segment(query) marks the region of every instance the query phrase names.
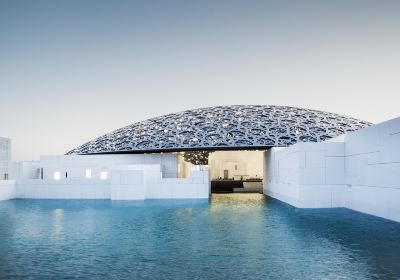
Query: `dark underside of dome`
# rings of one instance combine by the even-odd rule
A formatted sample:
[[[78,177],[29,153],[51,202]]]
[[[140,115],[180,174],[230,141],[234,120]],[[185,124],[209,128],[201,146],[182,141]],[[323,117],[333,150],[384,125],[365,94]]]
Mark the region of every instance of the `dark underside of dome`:
[[[300,142],[321,142],[371,125],[370,123],[348,117],[326,112],[293,107],[253,105],[236,105],[234,106],[224,106],[196,109],[162,116],[139,122],[117,130],[93,140],[67,153],[68,154],[111,154],[164,152],[211,150],[245,150],[266,149],[272,147],[285,147]]]

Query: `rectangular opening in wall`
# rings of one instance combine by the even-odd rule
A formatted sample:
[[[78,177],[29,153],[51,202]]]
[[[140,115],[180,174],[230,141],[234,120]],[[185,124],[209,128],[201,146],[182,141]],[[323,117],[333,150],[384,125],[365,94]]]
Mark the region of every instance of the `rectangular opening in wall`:
[[[107,179],[108,179],[108,172],[106,171],[102,171],[100,174],[100,179],[104,180]]]
[[[61,173],[59,171],[55,171],[53,174],[53,179],[56,180],[60,180],[61,176]]]
[[[262,188],[264,164],[263,159],[264,151],[260,150],[237,150],[233,151],[215,151],[210,153],[208,161],[211,178],[211,191],[215,193],[249,192],[262,193]]]
[[[92,177],[92,173],[91,169],[86,169],[85,173],[85,177],[88,179]]]

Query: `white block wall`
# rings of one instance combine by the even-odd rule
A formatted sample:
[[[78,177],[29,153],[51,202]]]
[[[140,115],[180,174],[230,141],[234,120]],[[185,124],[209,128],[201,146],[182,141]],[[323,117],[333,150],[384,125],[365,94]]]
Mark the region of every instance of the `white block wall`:
[[[11,160],[11,140],[6,138],[0,137],[0,180],[2,180],[4,179],[4,175],[5,173],[9,173],[9,164]]]
[[[24,179],[22,180],[18,180],[16,184],[16,198],[23,199],[110,199],[110,188],[108,180],[85,180],[81,179],[59,180],[34,180]]]
[[[267,151],[265,155],[266,176],[264,182],[264,193],[271,196],[289,203],[297,207],[317,208],[324,207],[333,207],[340,206],[341,200],[336,198],[336,189],[344,187],[344,143],[326,142],[320,143],[299,143],[287,148],[274,148]]]
[[[274,148],[267,151],[265,155],[265,170],[264,193],[298,207],[308,208],[325,207],[344,207],[390,219],[400,221],[400,118],[399,118],[353,132],[329,141],[320,143],[299,143],[287,148]]]
[[[192,171],[190,178],[164,178],[157,182],[152,182],[146,186],[146,191],[145,195],[147,199],[205,199],[209,198],[210,192],[210,176],[208,171]]]
[[[75,179],[85,178],[85,170],[91,168],[92,178],[99,178],[102,171],[108,171],[115,166],[134,165],[152,165],[156,164],[162,166],[163,177],[177,177],[178,173],[177,166],[177,154],[111,154],[107,155],[90,155],[46,156],[42,156],[40,160],[40,167],[43,168],[44,179],[52,179],[54,172],[59,171],[64,178],[66,172],[69,178]]]
[[[144,174],[144,170],[113,170],[111,174],[110,185],[110,198],[113,200],[141,200],[146,199],[145,193],[146,189]]]
[[[16,198],[16,187],[15,180],[0,180],[0,201],[5,200],[13,199]]]
[[[101,199],[124,200],[149,199],[175,199],[208,198],[210,193],[209,170],[192,171],[190,178],[177,178],[177,154],[128,154],[116,155],[89,155],[55,156],[43,156],[39,162],[23,162],[13,163],[13,176],[18,179],[14,181],[4,181],[0,189],[0,199],[20,198],[25,199]],[[107,171],[107,178],[99,178],[102,171]],[[86,169],[91,169],[91,178],[86,178]],[[60,178],[55,181],[54,172],[60,172]],[[39,169],[43,169],[43,179],[40,178]]]
[[[400,221],[400,117],[356,132],[347,134],[345,140],[345,176],[348,189],[347,207],[356,210],[398,221]]]
[[[11,162],[9,165],[9,178],[12,179],[38,179],[40,174],[39,174],[38,170],[40,167],[40,162],[38,161],[23,161],[19,162]]]
[[[100,199],[123,200],[164,199],[208,199],[210,192],[209,171],[193,171],[191,178],[163,178],[159,165],[133,165],[129,166],[122,166],[121,169],[112,169],[110,179],[103,180],[97,179],[62,179],[58,180],[48,179],[41,180],[35,179],[21,179],[16,181],[4,181],[0,186],[0,200],[17,198],[24,199]],[[8,182],[7,186],[4,182]]]

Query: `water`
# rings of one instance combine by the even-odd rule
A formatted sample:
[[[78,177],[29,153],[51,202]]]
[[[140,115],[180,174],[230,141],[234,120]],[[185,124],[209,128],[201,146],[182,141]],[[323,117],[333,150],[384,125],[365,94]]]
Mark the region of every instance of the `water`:
[[[345,209],[299,210],[277,201],[255,195],[244,194],[237,196],[216,196],[212,200],[127,202],[48,200],[17,200],[0,202],[0,278],[49,279],[222,279],[400,279],[400,224]]]

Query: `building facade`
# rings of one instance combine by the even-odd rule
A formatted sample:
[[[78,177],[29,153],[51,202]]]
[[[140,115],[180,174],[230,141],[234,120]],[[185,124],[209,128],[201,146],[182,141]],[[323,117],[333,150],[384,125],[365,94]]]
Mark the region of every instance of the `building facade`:
[[[39,198],[54,199],[104,199],[121,200],[144,199],[207,199],[213,190],[233,192],[261,189],[263,193],[297,207],[306,208],[344,207],[390,219],[400,222],[400,118],[375,125],[360,120],[331,113],[291,107],[277,106],[246,105],[242,106],[225,106],[190,110],[158,117],[124,127],[90,141],[70,151],[65,155],[43,156],[39,162],[19,162],[8,183],[0,183],[0,199],[20,198],[33,199]],[[2,159],[6,162],[10,160],[10,140],[2,140]]]
[[[8,179],[9,173],[9,168],[11,160],[11,140],[7,138],[0,137],[0,180],[3,180]]]

